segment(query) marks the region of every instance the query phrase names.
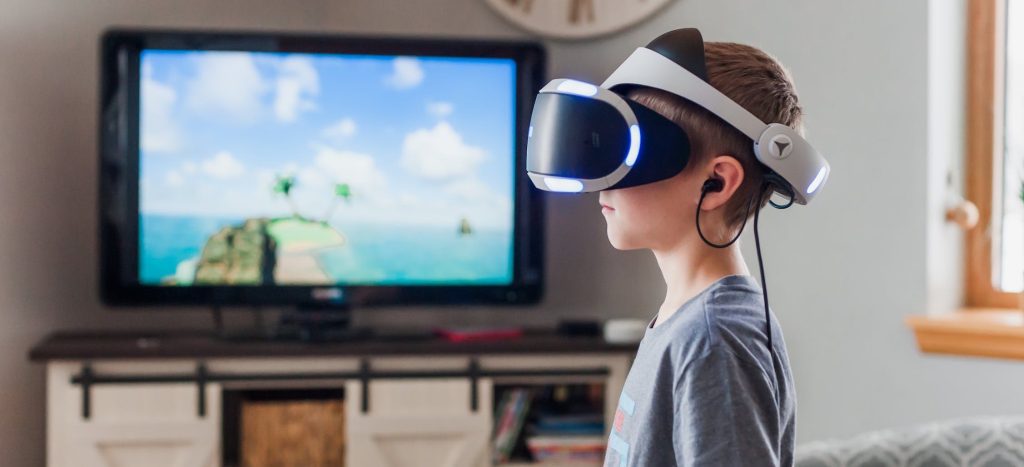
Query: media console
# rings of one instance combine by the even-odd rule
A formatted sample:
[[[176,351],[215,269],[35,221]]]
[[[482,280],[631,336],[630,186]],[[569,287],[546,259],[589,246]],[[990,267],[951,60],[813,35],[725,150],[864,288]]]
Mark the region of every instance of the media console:
[[[479,467],[492,465],[492,434],[498,393],[512,387],[542,387],[546,385],[600,385],[603,389],[603,413],[607,432],[636,347],[609,344],[596,337],[570,337],[532,330],[519,339],[455,343],[435,338],[379,339],[336,342],[225,341],[206,334],[130,333],[55,333],[30,350],[30,358],[47,366],[47,456],[49,466],[158,465],[207,466],[240,465],[239,401],[265,393],[319,401],[329,397],[344,421],[335,441],[343,449],[344,466],[400,466]]]

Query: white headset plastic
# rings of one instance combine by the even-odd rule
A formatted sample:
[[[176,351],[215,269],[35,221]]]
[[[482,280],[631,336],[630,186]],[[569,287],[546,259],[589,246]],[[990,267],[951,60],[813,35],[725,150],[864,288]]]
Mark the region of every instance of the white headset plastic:
[[[830,170],[827,160],[793,129],[783,124],[764,122],[690,71],[658,53],[645,47],[639,47],[604,81],[600,87],[610,90],[617,85],[641,85],[666,91],[689,100],[713,113],[749,137],[753,142],[755,155],[760,162],[775,172],[792,186],[795,203],[807,204],[820,190],[827,180]]]

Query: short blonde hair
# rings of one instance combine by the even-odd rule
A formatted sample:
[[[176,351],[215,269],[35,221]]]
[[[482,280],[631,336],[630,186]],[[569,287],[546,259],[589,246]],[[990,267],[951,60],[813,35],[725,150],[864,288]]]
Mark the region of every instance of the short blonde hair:
[[[789,73],[778,60],[758,48],[736,43],[708,42],[704,44],[707,74],[710,84],[766,123],[782,123],[803,134],[802,121],[803,113]],[[691,139],[691,164],[695,161],[700,162],[717,155],[733,155],[744,168],[745,177],[735,195],[725,204],[727,226],[735,226],[744,222],[754,211],[746,212],[748,204],[753,196],[760,196],[759,204],[753,209],[760,209],[767,203],[772,190],[762,190],[764,176],[767,170],[755,158],[751,139],[707,110],[674,94],[652,88],[638,87],[627,91],[628,97],[670,119],[683,128]]]

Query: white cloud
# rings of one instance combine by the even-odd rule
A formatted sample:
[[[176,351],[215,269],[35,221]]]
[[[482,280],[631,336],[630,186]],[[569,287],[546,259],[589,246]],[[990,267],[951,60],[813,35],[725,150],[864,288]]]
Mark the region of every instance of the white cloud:
[[[319,90],[319,77],[309,58],[292,56],[284,60],[281,64],[276,83],[276,94],[274,102],[274,113],[279,121],[288,122],[294,121],[301,112],[315,109],[315,102],[309,98],[318,94]]]
[[[190,174],[195,174],[198,168],[197,166],[194,162],[188,161],[183,164],[182,169],[185,173]]]
[[[405,169],[422,178],[436,180],[454,178],[472,174],[485,157],[486,153],[483,149],[466,144],[449,123],[441,121],[432,129],[419,129],[406,136],[403,145],[401,164]]]
[[[258,170],[256,174],[256,179],[259,185],[267,187],[272,187],[277,178],[277,174],[273,171],[265,168]]]
[[[324,177],[326,183],[348,183],[352,188],[353,194],[362,198],[368,198],[379,197],[384,194],[388,184],[386,175],[377,167],[374,158],[369,155],[349,151],[339,150],[324,146],[318,146],[314,159],[314,170]],[[316,183],[316,177],[307,174],[313,183]]]
[[[240,176],[245,172],[245,168],[239,160],[226,151],[221,151],[202,163],[202,168],[203,172],[216,178],[223,179],[234,178]]]
[[[168,172],[165,178],[165,181],[168,186],[175,187],[179,187],[183,185],[185,181],[183,176],[176,170],[171,170],[173,171]]]
[[[475,178],[465,178],[454,181],[446,185],[442,190],[446,193],[468,201],[477,201],[494,197],[494,193],[482,180]]]
[[[349,138],[355,134],[357,130],[357,126],[354,120],[350,118],[344,118],[330,125],[321,132],[326,137],[335,141],[343,141]]]
[[[186,105],[192,110],[215,117],[227,117],[239,122],[251,122],[257,119],[263,111],[262,98],[269,88],[255,63],[251,54],[243,52],[217,52],[219,53],[204,54],[196,59],[196,75],[186,86],[187,92]]]
[[[393,69],[392,74],[386,78],[387,84],[399,89],[408,89],[416,86],[420,84],[424,77],[424,73],[417,59],[413,57],[396,57],[393,61]]]
[[[458,179],[447,184],[442,188],[443,192],[460,200],[463,207],[475,213],[475,217],[479,219],[488,219],[488,224],[506,222],[511,213],[511,200],[509,194],[500,194],[480,179],[476,177]]]
[[[388,178],[378,167],[374,158],[370,155],[337,149],[322,145],[318,145],[313,148],[315,152],[312,164],[300,167],[284,168],[280,173],[291,174],[296,177],[296,184],[292,194],[292,198],[299,211],[304,215],[320,218],[330,212],[336,201],[334,194],[334,183],[344,183],[350,186],[354,198],[358,200],[345,208],[348,216],[364,217],[380,211],[391,195],[388,191]]]
[[[291,194],[292,202],[301,215],[316,217],[326,210],[332,200],[330,197],[333,191],[327,179],[321,171],[311,167],[306,167],[291,175],[295,176],[295,185]]]
[[[443,118],[449,116],[453,111],[453,105],[449,102],[438,101],[440,102],[434,102],[428,103],[427,108],[428,113],[436,117]]]
[[[172,152],[178,149],[180,145],[181,133],[172,115],[173,109],[178,97],[176,91],[170,86],[154,80],[151,75],[151,70],[144,70],[144,75],[141,86],[142,117],[141,140],[140,144],[143,151],[150,152]]]

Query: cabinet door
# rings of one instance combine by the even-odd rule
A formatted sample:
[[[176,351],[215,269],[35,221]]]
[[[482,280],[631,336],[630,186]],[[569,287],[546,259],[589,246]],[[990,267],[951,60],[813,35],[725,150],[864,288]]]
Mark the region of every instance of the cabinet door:
[[[346,421],[348,436],[346,462],[348,466],[403,467],[435,466],[440,467],[477,467],[490,465],[491,401],[491,380],[485,379],[478,380],[478,400],[476,412],[471,410],[471,383],[467,378],[445,379],[374,380],[369,383],[369,408],[365,413],[361,410],[362,386],[358,380],[346,384]]]
[[[91,416],[84,420],[81,410],[82,396],[81,387],[69,385],[68,378],[50,378],[50,387],[48,464],[52,466],[97,467],[219,467],[220,417],[220,386],[213,383],[206,387],[206,416],[201,418],[197,412],[197,387],[191,384],[104,384],[91,387]]]

